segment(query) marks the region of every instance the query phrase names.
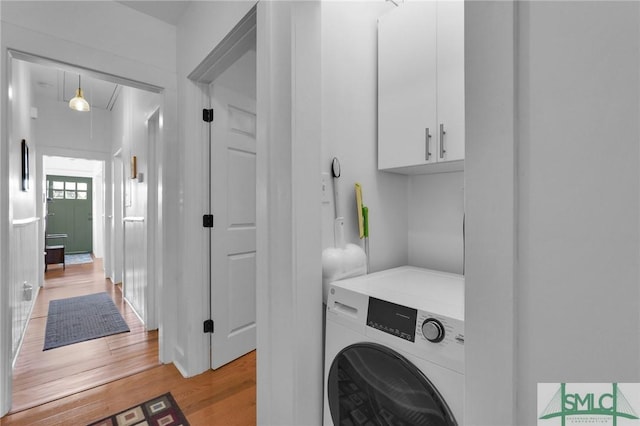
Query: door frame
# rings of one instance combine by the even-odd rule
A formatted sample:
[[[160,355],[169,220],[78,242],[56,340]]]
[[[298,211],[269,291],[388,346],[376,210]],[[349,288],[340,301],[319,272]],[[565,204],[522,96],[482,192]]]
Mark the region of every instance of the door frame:
[[[73,150],[49,147],[38,147],[36,151],[36,170],[40,177],[44,178],[45,174],[43,157],[55,157],[78,158],[95,161],[99,161],[104,164],[103,175],[103,180],[105,185],[103,210],[105,214],[105,231],[103,232],[104,258],[104,263],[105,271],[112,260],[106,249],[111,245],[110,235],[107,237],[106,226],[106,214],[109,210],[111,193],[111,169],[108,165],[110,160],[109,155],[105,153],[90,151]],[[36,210],[38,217],[44,218],[46,213],[44,203],[37,202]],[[36,194],[40,194],[44,193],[44,179],[36,179]],[[44,286],[44,258],[40,262],[39,272],[40,286]],[[44,247],[45,241],[44,228],[42,228],[39,237],[39,246]]]
[[[113,154],[109,168],[111,173],[110,196],[110,207],[107,211],[110,222],[109,233],[111,242],[110,247],[111,262],[110,263],[110,269],[106,270],[108,275],[114,284],[123,283],[124,255],[123,221],[124,215],[124,186],[125,174],[121,147]]]
[[[262,302],[257,305],[257,348],[257,424],[291,424],[320,423],[322,416],[323,361],[322,322],[322,272],[321,257],[320,176],[322,157],[321,59],[322,53],[321,0],[298,2],[259,1],[258,6],[257,86],[258,150],[257,249],[260,253],[257,266],[257,298]]]
[[[161,129],[160,124],[161,111],[159,106],[146,117],[147,133],[147,145],[148,167],[146,179],[147,183],[147,210],[145,218],[145,235],[147,250],[147,284],[145,298],[145,327],[149,330],[154,330],[158,328],[158,312],[157,281],[161,274],[157,274],[157,265],[162,265],[162,246],[157,242],[162,240],[161,229],[160,225],[161,221],[160,214],[161,210],[157,209],[159,199],[158,192],[158,166],[157,162]]]
[[[87,253],[95,255],[96,251],[104,250],[105,243],[103,238],[102,245],[96,244],[96,232],[94,232],[94,225],[96,221],[101,221],[105,212],[103,204],[101,212],[96,210],[97,198],[94,194],[96,185],[104,185],[104,172],[98,181],[95,176],[81,172],[66,171],[61,175],[58,170],[54,172],[48,171],[43,167],[42,175],[44,179],[51,176],[56,177],[65,182],[68,179],[74,180],[79,179],[86,181],[90,187],[87,200],[81,200],[77,198],[71,200],[64,198],[57,200],[69,203],[75,203],[79,201],[90,201],[90,222],[86,228],[90,228],[91,240],[90,245],[90,249]],[[67,233],[65,232],[50,232],[50,211],[53,206],[55,210],[55,199],[52,199],[51,205],[46,201],[47,207],[43,206],[43,227],[46,235],[53,233]],[[68,235],[64,241],[58,240],[54,240],[55,244],[63,243],[65,246],[65,254],[73,254],[76,245],[72,236]],[[45,186],[42,192],[46,194],[49,199],[50,189]],[[104,162],[98,162],[103,169],[104,167]],[[74,221],[77,226],[77,221],[74,216]],[[83,249],[79,252],[86,252]],[[73,229],[74,233],[77,230]],[[73,159],[68,157],[65,158]],[[45,182],[49,179],[43,181]]]
[[[281,2],[261,1],[248,13],[256,15],[257,93],[257,250],[260,254],[257,258],[257,424],[283,424],[320,423],[322,416],[322,311],[320,201],[318,193],[321,157],[321,1],[314,0],[302,2]],[[190,75],[184,87],[190,112],[184,115],[184,147],[194,147],[184,158],[185,209],[183,247],[206,248],[200,215],[205,212],[202,184],[192,189],[187,184],[194,172],[203,177],[205,148],[189,141],[198,140],[201,118],[195,114],[204,106],[204,89],[197,82],[217,60],[224,60],[223,47],[232,43],[230,37],[246,23],[246,15]],[[208,340],[201,330],[195,329],[179,342],[198,352],[177,356],[178,366],[193,374],[206,370]],[[206,308],[202,301],[207,295],[204,285],[196,284],[182,302],[181,306],[190,308],[186,321],[203,320]],[[204,282],[207,272],[192,257],[181,257],[184,268],[182,282]]]
[[[210,85],[225,71],[249,50],[257,48],[257,7],[254,6],[236,25],[229,33],[188,76],[189,80],[195,85],[200,95],[193,98],[198,103],[195,110],[211,107]],[[212,266],[203,269],[202,294],[206,296],[209,307],[202,313],[211,320],[213,316],[212,308],[213,275]],[[200,121],[200,130],[202,168],[203,172],[207,171],[211,160],[209,154],[209,128],[211,124]],[[205,338],[206,345],[201,356],[206,359],[206,364],[208,369],[212,368],[212,351],[213,339],[209,333]],[[209,253],[203,257],[203,264],[211,265],[212,259],[212,247],[210,239],[202,239],[201,253]],[[210,199],[212,189],[210,183],[203,179],[202,190],[202,201],[204,211],[209,209],[209,204],[205,201]],[[213,233],[212,228],[208,232]]]
[[[9,48],[7,48],[0,61],[6,71],[6,78],[2,78],[2,94],[6,95],[11,82],[12,61],[16,60],[59,68],[72,72],[85,74],[100,79],[159,94],[163,97],[164,91],[163,87],[102,72],[89,68]],[[11,343],[12,333],[11,324],[12,320],[8,297],[6,297],[7,286],[0,286],[0,359],[0,416],[10,411],[12,395],[12,368]],[[112,162],[111,153],[60,148],[36,147],[36,173],[34,177],[36,194],[43,194],[43,155],[68,157],[104,161],[105,199],[104,210],[108,213],[111,200],[112,186],[111,166]],[[0,115],[3,122],[2,139],[0,146],[0,172],[2,176],[0,188],[0,234],[3,242],[10,241],[12,214],[10,210],[9,189],[8,185],[10,181],[7,166],[9,135],[11,135],[11,121],[7,117],[11,117],[11,110]],[[8,243],[1,243],[0,248],[0,281],[7,282],[8,274],[8,255],[11,249]],[[166,359],[167,348],[170,342],[160,338],[158,352],[160,360]],[[44,281],[44,256],[38,256],[38,274],[41,287]],[[37,217],[42,218],[44,214],[44,205],[38,196],[35,203]],[[163,166],[162,145],[156,153],[158,162],[153,167],[160,171]],[[158,204],[150,207],[156,217],[163,209],[163,200],[159,199]],[[40,247],[44,247],[44,228],[40,225],[38,243]],[[105,266],[107,262],[109,233],[105,230]],[[164,300],[162,293],[163,287],[161,281],[157,281],[158,300]],[[165,143],[162,126],[159,125],[158,144],[161,145]],[[160,100],[160,123],[165,112],[165,99]],[[157,243],[162,249],[162,228],[154,231],[161,237]],[[162,323],[161,316],[166,313],[160,310],[158,323]],[[163,226],[162,222],[157,222],[158,229]]]

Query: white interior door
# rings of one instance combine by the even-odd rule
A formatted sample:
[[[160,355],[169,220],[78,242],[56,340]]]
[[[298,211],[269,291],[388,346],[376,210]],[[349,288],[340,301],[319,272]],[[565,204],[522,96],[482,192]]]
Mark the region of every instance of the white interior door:
[[[211,181],[214,222],[212,241],[212,318],[214,322],[214,331],[212,339],[211,366],[215,369],[255,349],[256,345],[256,128],[255,99],[214,82],[210,87],[211,103],[214,113],[214,120],[212,124],[212,166]]]

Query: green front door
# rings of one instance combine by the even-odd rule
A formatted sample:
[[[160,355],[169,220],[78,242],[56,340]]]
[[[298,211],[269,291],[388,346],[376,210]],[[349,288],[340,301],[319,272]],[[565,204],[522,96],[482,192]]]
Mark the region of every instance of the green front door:
[[[67,239],[48,239],[46,244],[65,244],[65,253],[92,253],[92,178],[47,175],[47,215],[46,234],[67,234]]]

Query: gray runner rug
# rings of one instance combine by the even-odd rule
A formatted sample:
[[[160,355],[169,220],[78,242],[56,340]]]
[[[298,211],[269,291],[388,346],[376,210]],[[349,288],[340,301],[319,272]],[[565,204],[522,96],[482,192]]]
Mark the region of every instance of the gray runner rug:
[[[46,327],[44,349],[46,350],[106,336],[131,331],[109,295],[104,292],[89,295],[55,300],[50,300]]]

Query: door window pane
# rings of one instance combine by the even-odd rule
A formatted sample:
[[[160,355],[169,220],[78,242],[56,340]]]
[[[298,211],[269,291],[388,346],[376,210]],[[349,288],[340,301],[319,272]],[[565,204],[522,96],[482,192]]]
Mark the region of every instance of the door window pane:
[[[52,193],[53,197],[51,198],[56,199],[64,199],[64,191],[60,190],[53,190]]]
[[[76,183],[74,182],[65,182],[65,189],[68,190],[75,190],[76,188]]]
[[[76,199],[76,192],[74,191],[65,191],[65,199]]]
[[[77,185],[77,190],[82,191],[87,191],[87,183],[83,182],[78,182]]]
[[[87,192],[83,191],[78,191],[77,194],[77,199],[80,200],[86,200],[87,198]]]
[[[64,182],[58,181],[53,181],[53,189],[59,190],[63,190],[64,188]]]

